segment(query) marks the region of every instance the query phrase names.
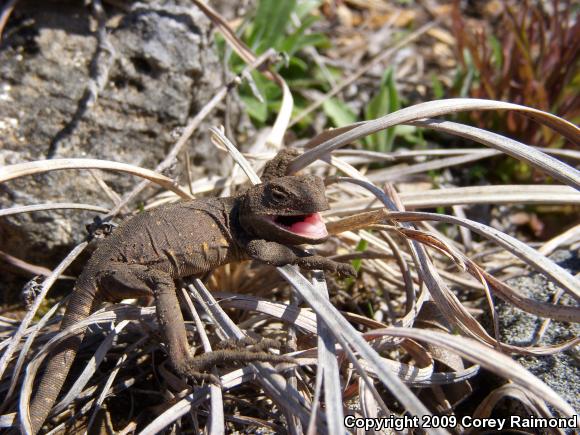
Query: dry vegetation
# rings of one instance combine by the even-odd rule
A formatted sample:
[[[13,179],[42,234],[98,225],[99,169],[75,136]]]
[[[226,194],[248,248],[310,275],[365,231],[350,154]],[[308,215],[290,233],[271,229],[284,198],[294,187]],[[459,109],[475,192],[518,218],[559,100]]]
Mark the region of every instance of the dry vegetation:
[[[173,373],[162,350],[154,307],[140,307],[133,301],[103,307],[75,328],[54,334],[66,297],[49,309],[40,308],[56,280],[89,244],[82,243],[34,285],[35,298],[18,322],[8,315],[0,318],[0,390],[3,396],[0,421],[6,426],[26,423],[28,403],[36,374],[49,350],[77,329],[92,324],[77,361],[76,370],[47,428],[151,434],[166,431],[344,433],[344,415],[373,416],[404,415],[462,417],[506,416],[505,399],[518,403],[521,415],[572,417],[578,412],[559,394],[513,359],[518,355],[539,356],[559,354],[578,346],[580,286],[578,278],[548,257],[557,250],[577,251],[580,235],[576,212],[580,201],[579,128],[551,112],[553,101],[530,106],[512,89],[503,93],[496,85],[517,74],[506,67],[497,78],[480,65],[478,71],[490,81],[482,83],[478,96],[519,101],[523,105],[478,98],[430,99],[451,75],[454,37],[445,23],[446,10],[426,7],[434,20],[395,42],[386,36],[416,20],[419,6],[397,9],[388,2],[313,2],[321,31],[335,30],[321,46],[313,36],[289,50],[292,57],[302,49],[321,75],[328,73],[326,85],[313,84],[281,67],[272,51],[288,40],[257,43],[251,36],[242,40],[226,20],[196,0],[224,38],[224,49],[237,53],[230,66],[238,75],[216,92],[214,97],[184,129],[175,144],[155,170],[95,159],[52,159],[0,167],[0,183],[45,172],[72,169],[118,171],[144,179],[133,190],[118,197],[103,183],[116,205],[75,203],[17,205],[0,211],[0,216],[63,208],[91,210],[113,220],[127,206],[137,213],[135,199],[151,182],[159,188],[144,204],[145,209],[192,196],[230,194],[259,179],[255,172],[292,136],[304,153],[292,163],[292,171],[309,171],[326,177],[331,208],[325,215],[333,239],[317,250],[353,263],[360,272],[358,278],[342,280],[316,273],[304,275],[289,265],[278,269],[250,263],[230,265],[215,271],[204,284],[200,279],[185,283],[180,293],[192,340],[199,352],[209,352],[223,340],[249,337],[277,339],[283,344],[279,352],[294,357],[297,364],[274,367],[266,363],[214,368],[223,385],[190,385]],[[241,169],[217,178],[214,173],[183,186],[162,174],[191,145],[187,139],[230,92],[239,92],[246,103],[256,91],[265,93],[265,107],[254,101],[252,116],[258,129],[271,127],[264,145],[242,155],[220,129],[212,129],[216,152],[234,160]],[[535,204],[573,211],[545,240],[532,240],[506,226],[504,231],[468,217],[471,210],[481,205],[534,215]],[[526,343],[504,340],[496,308],[501,302],[531,315],[537,326],[535,336]],[[458,167],[485,167],[487,162],[507,156],[533,173],[522,185],[516,173],[499,175],[488,168],[488,178],[466,176]],[[505,281],[535,270],[552,282],[544,298]],[[439,54],[441,76],[431,83],[416,64],[433,61],[431,50]],[[541,339],[554,324],[563,325],[570,335],[549,344]],[[573,122],[579,109],[563,91],[558,103]],[[382,71],[395,54],[399,57],[397,80]],[[518,119],[514,128],[490,128],[495,119]],[[522,138],[513,132],[531,124],[537,126]],[[236,87],[251,74],[256,84]],[[95,14],[102,13],[100,1],[91,1]],[[573,18],[560,16],[559,30]],[[365,120],[354,124],[358,107]],[[459,423],[447,431],[462,434]],[[545,40],[556,31],[543,28]],[[356,83],[360,94],[347,92]],[[381,46],[377,34],[390,42]],[[19,264],[31,271],[38,265]],[[413,105],[399,100],[406,94]],[[428,35],[421,46],[413,42]],[[462,177],[478,183],[462,183]],[[468,47],[475,54],[477,44]]]

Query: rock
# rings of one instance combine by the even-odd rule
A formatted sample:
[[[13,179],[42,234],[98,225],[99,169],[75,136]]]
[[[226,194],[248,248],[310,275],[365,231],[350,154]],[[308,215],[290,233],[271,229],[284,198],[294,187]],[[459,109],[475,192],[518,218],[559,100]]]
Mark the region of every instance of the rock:
[[[126,10],[116,9],[106,4],[108,42],[112,49],[97,51],[96,22],[81,2],[61,2],[23,1],[18,3],[8,23],[0,49],[0,166],[48,158],[96,158],[155,168],[175,141],[175,129],[181,127],[207,103],[223,82],[220,65],[210,33],[210,21],[188,1],[167,1],[150,4],[128,2]],[[0,219],[0,249],[21,259],[50,267],[58,263],[70,247],[85,237],[85,224],[91,221],[95,213],[64,210],[16,215]],[[78,202],[110,207],[112,203],[88,171],[60,171],[40,176],[20,178],[0,185],[0,207],[51,202]],[[194,178],[208,171],[219,174],[225,167],[223,155],[209,143],[207,127],[224,122],[210,117],[190,142],[188,150],[194,162]],[[95,60],[97,69],[109,73],[97,101],[83,111],[78,109],[87,90]],[[127,192],[139,181],[136,177],[100,172],[100,176],[119,194]],[[79,122],[72,128],[69,124],[76,116]]]
[[[527,356],[516,356],[515,360],[552,388],[574,408],[580,411],[580,372],[578,362],[578,350],[571,349],[552,355],[539,357]],[[502,341],[512,344],[523,346],[531,345],[535,333],[541,324],[543,320],[526,313],[505,302],[498,301],[497,307]],[[530,294],[535,300],[549,302],[557,287],[540,273],[532,274],[511,279],[506,282],[512,286]],[[580,332],[580,325],[552,321],[550,325],[539,344],[546,345],[561,343],[578,336]],[[554,253],[550,258],[574,275],[580,271],[580,258],[577,251],[569,251],[561,250]],[[576,303],[569,296],[563,295],[561,303],[572,305]]]

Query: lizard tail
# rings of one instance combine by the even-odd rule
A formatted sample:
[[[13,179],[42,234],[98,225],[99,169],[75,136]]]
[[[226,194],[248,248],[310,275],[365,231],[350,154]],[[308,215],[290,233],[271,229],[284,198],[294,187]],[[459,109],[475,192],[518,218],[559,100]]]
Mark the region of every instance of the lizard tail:
[[[74,360],[84,336],[85,330],[83,329],[76,335],[66,339],[50,353],[48,363],[30,405],[30,414],[32,434],[38,433],[54,405]],[[84,278],[81,273],[73,291],[61,323],[61,331],[86,318],[96,308],[97,302],[95,296],[97,288],[95,283],[92,279]]]

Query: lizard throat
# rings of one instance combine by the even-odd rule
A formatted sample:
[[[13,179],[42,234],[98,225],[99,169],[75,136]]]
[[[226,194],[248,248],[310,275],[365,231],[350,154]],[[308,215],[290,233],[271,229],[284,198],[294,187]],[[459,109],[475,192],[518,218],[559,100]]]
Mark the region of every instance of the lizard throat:
[[[276,225],[284,230],[309,239],[319,239],[326,238],[328,234],[326,227],[319,213],[314,213],[310,214],[287,216],[282,215],[274,216],[269,216],[268,219]]]

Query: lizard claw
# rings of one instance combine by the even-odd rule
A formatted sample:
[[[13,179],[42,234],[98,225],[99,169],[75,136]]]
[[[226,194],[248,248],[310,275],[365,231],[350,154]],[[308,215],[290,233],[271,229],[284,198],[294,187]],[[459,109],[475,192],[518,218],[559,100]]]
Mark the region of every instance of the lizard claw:
[[[223,389],[223,385],[221,382],[221,378],[211,373],[205,373],[194,371],[190,371],[187,376],[188,377],[195,380],[200,381],[205,381],[211,384],[213,384]]]
[[[353,277],[354,279],[357,275],[357,273],[353,266],[349,264],[345,263],[337,263],[336,272],[337,275],[341,278]]]

